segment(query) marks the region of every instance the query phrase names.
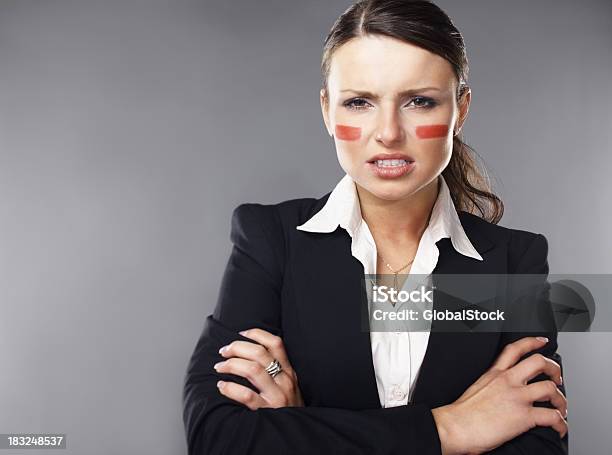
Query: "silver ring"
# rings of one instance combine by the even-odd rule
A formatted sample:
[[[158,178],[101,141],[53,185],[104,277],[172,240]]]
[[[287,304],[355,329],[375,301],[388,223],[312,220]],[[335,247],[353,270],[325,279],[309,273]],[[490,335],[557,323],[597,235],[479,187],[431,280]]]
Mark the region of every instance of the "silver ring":
[[[282,371],[282,368],[278,360],[274,359],[265,369],[268,374],[274,378],[274,377]]]

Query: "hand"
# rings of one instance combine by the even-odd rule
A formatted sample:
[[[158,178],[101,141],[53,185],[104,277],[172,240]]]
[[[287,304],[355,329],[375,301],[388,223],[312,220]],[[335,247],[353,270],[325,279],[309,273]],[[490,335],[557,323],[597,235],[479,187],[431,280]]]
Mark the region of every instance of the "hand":
[[[297,375],[290,364],[281,338],[261,329],[254,328],[240,333],[245,337],[252,339],[257,343],[236,340],[220,349],[219,353],[228,360],[218,363],[214,367],[217,372],[238,375],[247,379],[259,390],[259,394],[249,388],[237,383],[226,381],[219,381],[217,385],[221,394],[243,404],[253,410],[260,408],[303,407],[304,403],[298,385]],[[279,362],[283,370],[273,378],[265,369],[276,358]]]
[[[484,374],[456,401],[449,405],[433,409],[432,412],[440,433],[443,454],[483,453],[491,450],[538,425],[553,427],[563,438],[569,429],[565,418],[567,414],[567,400],[557,386],[562,383],[561,372],[559,364],[539,353],[534,354],[516,364],[522,356],[535,349],[543,346],[546,342],[534,337],[526,337],[506,346],[491,368]],[[554,379],[527,384],[528,381],[540,373],[544,373]],[[531,406],[534,401],[550,401],[555,408],[537,407]]]

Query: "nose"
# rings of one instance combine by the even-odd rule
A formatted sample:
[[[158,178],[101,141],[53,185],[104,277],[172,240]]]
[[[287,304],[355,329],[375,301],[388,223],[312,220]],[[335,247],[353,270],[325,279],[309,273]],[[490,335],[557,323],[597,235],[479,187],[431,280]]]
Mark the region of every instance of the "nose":
[[[404,140],[405,132],[401,121],[400,114],[397,109],[393,107],[389,107],[388,109],[381,109],[380,119],[376,133],[376,138],[378,140],[386,145],[390,145]]]

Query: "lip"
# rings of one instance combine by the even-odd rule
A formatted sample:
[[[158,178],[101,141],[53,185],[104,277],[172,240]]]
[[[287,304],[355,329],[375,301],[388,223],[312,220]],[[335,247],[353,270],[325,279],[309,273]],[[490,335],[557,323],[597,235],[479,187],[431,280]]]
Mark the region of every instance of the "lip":
[[[379,160],[385,160],[400,159],[405,160],[410,163],[415,161],[413,158],[405,154],[399,153],[389,153],[387,154],[380,154],[376,155],[368,160],[367,163],[372,163]]]
[[[408,162],[402,165],[390,167],[380,167],[374,162],[365,164],[368,169],[375,177],[383,179],[397,179],[409,174],[414,170],[416,166],[416,162],[412,161],[413,162]]]

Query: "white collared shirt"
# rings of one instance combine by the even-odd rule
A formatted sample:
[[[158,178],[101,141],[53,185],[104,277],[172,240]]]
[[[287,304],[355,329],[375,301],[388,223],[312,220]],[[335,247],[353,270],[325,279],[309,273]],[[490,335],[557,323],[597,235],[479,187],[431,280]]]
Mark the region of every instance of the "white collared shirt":
[[[382,407],[392,407],[406,404],[410,401],[419,371],[424,358],[429,339],[430,331],[418,331],[388,332],[370,332],[372,354],[380,402]],[[353,256],[361,262],[365,274],[384,273],[377,271],[377,251],[375,242],[367,224],[362,217],[357,189],[352,178],[347,173],[335,187],[323,208],[307,221],[296,228],[303,231],[323,233],[332,233],[339,226],[346,230],[351,237],[351,251]],[[436,242],[443,238],[450,238],[453,246],[459,253],[477,260],[483,260],[468,238],[461,224],[447,185],[442,175],[440,175],[440,189],[432,211],[430,220],[420,240],[409,275],[417,274],[430,276],[437,264],[439,252]]]

